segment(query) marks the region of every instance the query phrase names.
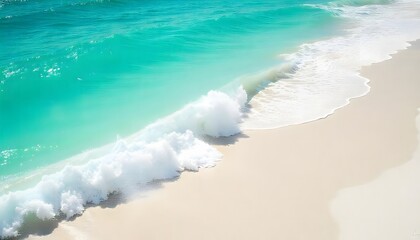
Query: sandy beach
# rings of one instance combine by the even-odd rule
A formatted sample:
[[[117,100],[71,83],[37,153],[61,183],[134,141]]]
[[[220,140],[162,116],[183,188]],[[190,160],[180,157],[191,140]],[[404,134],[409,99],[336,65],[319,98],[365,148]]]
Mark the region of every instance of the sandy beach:
[[[383,209],[380,218],[389,220],[375,221],[375,213],[364,212],[383,200],[376,195],[360,193],[358,185],[367,193],[380,189],[387,189],[386,193],[392,196],[401,194],[397,185],[388,189],[389,181],[377,180],[388,170],[394,170],[392,183],[398,180],[405,172],[399,167],[409,162],[418,146],[415,120],[420,106],[420,42],[416,42],[409,49],[393,55],[392,59],[364,68],[360,74],[370,79],[371,91],[365,96],[352,100],[350,104],[338,110],[327,118],[304,124],[269,130],[245,131],[242,135],[227,139],[216,146],[225,156],[214,168],[202,169],[199,173],[187,172],[175,181],[164,183],[161,187],[114,206],[104,208],[100,206],[88,208],[83,215],[70,221],[62,221],[56,226],[44,227],[41,237],[31,235],[30,239],[240,239],[312,239],[316,240],[351,239],[356,236],[368,239],[382,239],[417,239],[416,231],[420,231],[420,219],[403,214],[419,215],[414,211],[405,211],[395,219],[395,213],[402,209],[419,209],[420,202],[410,201],[398,202],[398,197]],[[394,226],[394,234],[387,234],[388,226]],[[416,199],[418,193],[407,191],[413,194],[404,197]],[[411,189],[419,185],[413,177]],[[358,205],[353,205],[352,199],[357,199]],[[372,186],[362,186],[374,182]]]

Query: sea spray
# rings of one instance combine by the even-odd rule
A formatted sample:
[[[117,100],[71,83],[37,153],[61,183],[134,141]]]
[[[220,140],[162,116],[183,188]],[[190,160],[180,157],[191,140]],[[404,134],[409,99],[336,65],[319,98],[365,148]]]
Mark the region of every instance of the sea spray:
[[[85,204],[90,203],[97,204],[107,199],[111,193],[130,193],[137,186],[157,180],[163,180],[178,177],[183,170],[197,171],[201,168],[214,166],[221,157],[221,153],[197,137],[204,136],[218,137],[235,135],[240,131],[239,127],[246,98],[245,92],[241,87],[235,96],[231,97],[222,92],[212,91],[195,102],[188,105],[179,111],[147,127],[138,133],[126,139],[120,139],[115,144],[106,154],[80,165],[68,165],[59,172],[43,176],[40,182],[33,187],[25,190],[12,192],[0,197],[0,237],[8,237],[17,236],[20,228],[28,215],[31,214],[42,220],[51,219],[61,214],[68,218],[83,212]]]

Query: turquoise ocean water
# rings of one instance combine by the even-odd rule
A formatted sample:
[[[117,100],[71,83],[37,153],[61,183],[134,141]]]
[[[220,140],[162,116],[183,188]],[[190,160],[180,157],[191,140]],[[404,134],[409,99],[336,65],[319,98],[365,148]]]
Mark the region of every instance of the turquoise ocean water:
[[[201,168],[214,166],[223,156],[208,142],[216,138],[236,135],[243,129],[279,127],[311,121],[326,117],[349,103],[350,99],[369,93],[368,80],[358,73],[361,68],[390,58],[392,54],[409,46],[408,42],[420,38],[420,0],[245,0],[241,1],[225,0],[200,1],[184,0],[129,1],[49,0],[0,0],[0,238],[18,236],[24,222],[76,216],[83,213],[86,204],[98,204],[113,193],[131,194],[150,182],[176,178],[183,170],[197,171]]]
[[[142,128],[147,124],[176,110],[212,89],[219,89],[240,76],[256,72],[279,63],[278,54],[292,51],[301,43],[325,37],[337,31],[338,19],[329,12],[303,5],[326,2],[317,0],[295,1],[290,0],[234,1],[57,1],[51,0],[31,1],[3,1],[0,11],[0,174],[2,178],[41,167],[95,147],[115,141],[118,136],[126,136]]]

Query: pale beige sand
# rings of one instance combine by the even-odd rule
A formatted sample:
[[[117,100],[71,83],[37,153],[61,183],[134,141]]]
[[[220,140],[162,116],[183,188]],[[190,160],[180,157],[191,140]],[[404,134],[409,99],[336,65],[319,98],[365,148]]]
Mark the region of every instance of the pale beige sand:
[[[272,130],[248,131],[234,144],[227,146],[217,146],[226,156],[215,168],[202,170],[198,173],[184,173],[179,180],[164,184],[163,189],[151,191],[147,196],[111,208],[91,207],[83,215],[70,222],[63,222],[45,239],[242,239],[303,239],[324,240],[346,238],[338,231],[345,228],[333,219],[330,209],[331,203],[340,189],[362,184],[373,180],[386,170],[399,166],[410,159],[416,147],[416,136],[415,119],[420,102],[420,44],[416,43],[414,47],[395,55],[393,59],[364,69],[362,74],[371,79],[371,92],[366,96],[352,100],[350,104],[325,119],[305,124]],[[349,208],[345,212],[352,213],[351,206],[345,203],[333,206]],[[371,194],[371,205],[382,200]],[[357,220],[363,225],[364,217],[360,216]],[[392,208],[399,210],[398,202]]]
[[[400,166],[386,171],[372,181],[361,185],[340,190],[337,195],[332,201],[332,213],[339,224],[340,240],[369,240],[373,239],[390,240],[400,239],[415,240],[420,240],[420,110],[416,118],[417,132],[417,148],[408,162]],[[420,77],[413,72],[408,71],[404,74],[410,74],[414,80],[420,81]],[[420,66],[419,62],[420,50],[411,54],[417,54],[417,67]],[[395,144],[406,144],[403,138],[400,142]],[[404,67],[402,71],[407,70]]]
[[[420,240],[420,143],[415,153],[410,161],[398,167],[390,169],[371,182],[359,186],[347,188],[340,191],[336,198],[332,200],[332,213],[339,224],[340,240],[369,240],[373,239],[390,240],[400,239],[415,240]],[[417,127],[420,132],[420,113],[417,118]],[[420,133],[418,139],[420,142]]]

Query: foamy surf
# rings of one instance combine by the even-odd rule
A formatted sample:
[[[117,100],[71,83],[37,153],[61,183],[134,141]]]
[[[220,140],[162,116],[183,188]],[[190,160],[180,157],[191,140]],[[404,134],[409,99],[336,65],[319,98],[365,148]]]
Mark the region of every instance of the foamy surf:
[[[332,12],[336,15],[350,20],[349,26],[344,35],[308,44],[301,45],[298,52],[281,56],[287,64],[270,70],[264,74],[260,74],[260,81],[267,81],[270,83],[254,97],[249,102],[251,108],[243,124],[245,129],[258,129],[273,128],[308,122],[322,118],[332,114],[335,110],[348,104],[350,99],[362,96],[369,92],[368,79],[360,76],[359,71],[362,67],[389,59],[391,55],[409,46],[409,42],[420,38],[420,1],[400,1],[387,5],[372,5],[356,6],[361,3],[366,4],[366,1],[341,1],[341,2],[328,5],[308,5],[308,7],[318,7]],[[369,4],[386,3],[382,1],[370,1]],[[350,3],[354,5],[344,5]]]
[[[179,111],[147,127],[143,130],[126,139],[121,139],[109,150],[99,149],[96,158],[84,160],[87,162],[80,164],[71,164],[71,162],[61,170],[53,174],[46,175],[33,187],[20,191],[14,191],[0,197],[0,237],[7,237],[17,236],[19,229],[27,217],[31,215],[42,220],[51,219],[62,214],[67,218],[83,213],[85,204],[90,203],[97,204],[107,199],[111,193],[127,193],[138,190],[139,186],[158,180],[170,179],[179,176],[181,172],[186,170],[197,171],[201,168],[214,166],[216,162],[221,158],[221,154],[214,148],[197,137],[202,136],[218,137],[235,135],[240,131],[239,126],[242,116],[242,112],[246,99],[246,93],[240,88],[235,96],[229,96],[223,92],[212,91],[194,103],[188,105]]]
[[[420,23],[416,11],[420,10],[418,1],[401,1],[389,5],[349,6],[344,5],[312,6],[325,8],[339,16],[349,18],[353,24],[344,36],[302,45],[298,52],[284,56],[287,63],[279,68],[275,68],[249,79],[243,83],[250,96],[256,94],[249,102],[251,108],[246,110],[246,117],[243,111],[247,97],[242,89],[232,96],[213,90],[196,102],[188,105],[179,111],[147,127],[143,130],[114,144],[96,150],[92,150],[81,159],[66,161],[67,165],[54,173],[46,174],[33,186],[21,191],[14,191],[0,197],[0,237],[18,236],[20,228],[28,216],[34,216],[40,219],[50,219],[62,214],[68,218],[83,213],[86,203],[98,203],[108,198],[109,194],[117,192],[128,193],[137,189],[142,185],[157,180],[170,179],[179,176],[182,171],[187,170],[197,171],[201,168],[214,166],[222,156],[217,150],[200,139],[201,136],[221,137],[234,135],[240,132],[241,126],[245,128],[272,128],[315,120],[331,114],[334,110],[347,104],[349,99],[364,95],[369,91],[368,80],[357,74],[361,67],[390,58],[391,54],[408,46],[407,42],[420,37]],[[268,79],[268,86],[263,86]]]

